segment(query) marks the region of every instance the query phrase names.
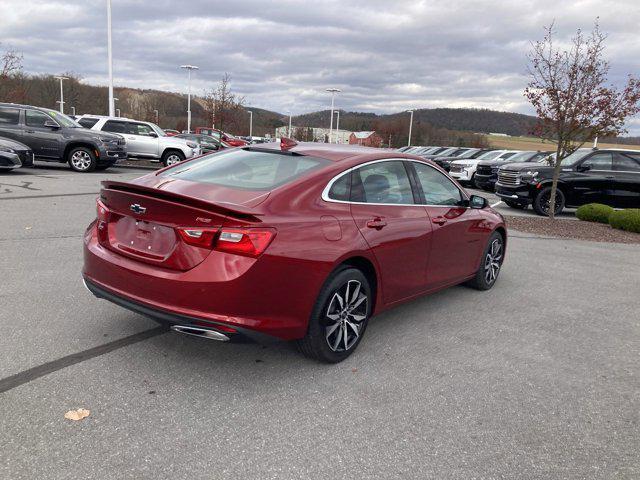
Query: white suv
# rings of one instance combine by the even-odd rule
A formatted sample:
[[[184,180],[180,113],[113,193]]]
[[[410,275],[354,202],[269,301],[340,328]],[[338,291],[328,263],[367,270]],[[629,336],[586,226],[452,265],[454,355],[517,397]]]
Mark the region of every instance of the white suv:
[[[174,164],[190,157],[200,155],[200,149],[197,143],[189,140],[167,136],[161,128],[150,122],[139,121],[125,118],[91,115],[81,115],[76,121],[85,127],[99,131],[117,133],[125,137],[128,156],[151,159],[153,161],[160,161],[166,166]]]
[[[474,178],[477,168],[479,162],[483,160],[494,160],[505,159],[518,153],[520,151],[504,150],[493,150],[473,159],[462,159],[451,162],[449,175],[462,184],[470,184],[471,186],[475,186],[475,178]]]

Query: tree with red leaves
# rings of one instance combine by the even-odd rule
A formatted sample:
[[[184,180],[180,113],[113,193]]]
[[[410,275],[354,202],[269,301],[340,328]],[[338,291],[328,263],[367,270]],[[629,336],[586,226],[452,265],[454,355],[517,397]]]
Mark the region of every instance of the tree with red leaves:
[[[524,94],[536,110],[538,120],[536,136],[557,143],[557,154],[553,161],[554,171],[550,201],[549,216],[554,219],[557,185],[564,158],[587,142],[603,136],[616,136],[625,132],[624,126],[626,118],[640,112],[640,79],[629,76],[625,86],[621,89],[606,85],[610,65],[603,57],[606,35],[601,32],[597,20],[592,33],[586,35],[579,29],[566,50],[555,46],[554,39],[554,24],[546,27],[543,39],[534,43],[529,54],[529,74],[531,78]]]

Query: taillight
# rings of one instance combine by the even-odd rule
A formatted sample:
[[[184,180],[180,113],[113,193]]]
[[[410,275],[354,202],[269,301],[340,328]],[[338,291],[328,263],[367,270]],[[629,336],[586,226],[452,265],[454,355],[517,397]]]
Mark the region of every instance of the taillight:
[[[110,212],[109,210],[100,199],[96,199],[97,221],[97,233],[99,243],[103,245],[108,245],[108,224],[110,217]]]
[[[182,229],[181,227],[178,231],[183,241],[188,244],[204,248],[212,248],[215,237],[219,229]]]
[[[275,231],[271,229],[245,228],[246,229],[223,228],[218,235],[214,248],[217,250],[252,257],[256,257],[263,253],[269,245],[275,236]]]

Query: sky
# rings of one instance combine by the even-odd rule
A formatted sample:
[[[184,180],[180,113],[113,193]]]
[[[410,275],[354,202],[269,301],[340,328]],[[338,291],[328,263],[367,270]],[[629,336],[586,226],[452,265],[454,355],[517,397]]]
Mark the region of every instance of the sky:
[[[389,113],[411,108],[474,107],[533,114],[522,93],[527,82],[526,65],[530,42],[543,37],[543,27],[555,21],[558,40],[565,43],[578,28],[590,29],[598,16],[602,31],[608,34],[606,55],[611,64],[610,83],[621,85],[628,74],[640,75],[640,5],[637,0],[512,0],[492,1],[474,0],[418,1],[392,0],[292,1],[134,0],[112,0],[114,85],[186,92],[186,72],[178,67],[186,63],[201,67],[193,76],[192,91],[198,95],[215,86],[225,72],[230,73],[232,90],[245,97],[246,105],[297,114],[329,108],[331,97],[324,89],[335,86],[343,91],[336,97],[336,107],[348,110]],[[107,84],[107,0],[0,0],[0,48],[11,48],[23,52],[26,73],[54,73],[73,72],[91,84]],[[640,135],[640,118],[628,123],[629,134]]]

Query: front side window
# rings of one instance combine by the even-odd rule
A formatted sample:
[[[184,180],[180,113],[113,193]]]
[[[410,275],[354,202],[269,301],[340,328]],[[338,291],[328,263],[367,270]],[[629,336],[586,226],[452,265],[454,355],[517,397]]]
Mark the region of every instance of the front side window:
[[[424,164],[417,163],[413,163],[418,179],[424,193],[426,205],[459,206],[462,204],[463,198],[461,191],[452,181],[436,169]]]
[[[130,123],[129,126],[130,131],[129,132],[130,134],[144,136],[150,136],[151,133],[155,133],[153,129],[148,125],[140,123]]]
[[[206,155],[164,172],[160,175],[194,182],[215,184],[226,187],[253,190],[270,190],[293,180],[314,170],[330,163],[330,161],[313,157],[283,154],[276,152],[253,151],[239,149],[218,153],[214,155]]]
[[[19,122],[20,110],[17,108],[4,107],[0,107],[0,124],[18,125]]]
[[[103,131],[115,133],[124,134],[128,133],[127,124],[126,122],[109,120],[103,126],[101,130]]]
[[[595,154],[588,158],[582,163],[581,167],[588,167],[592,170],[603,170],[608,171],[612,170],[612,157],[611,153],[606,153],[604,152]]]
[[[352,181],[352,193],[351,197],[353,201],[365,203],[386,204],[413,204],[414,200],[411,186],[403,161],[385,161],[366,165],[354,171],[355,178]]]
[[[42,112],[35,110],[26,110],[25,114],[25,122],[27,126],[38,127],[44,127],[46,122],[53,122],[53,120],[46,114]]]

